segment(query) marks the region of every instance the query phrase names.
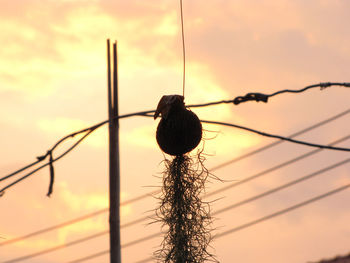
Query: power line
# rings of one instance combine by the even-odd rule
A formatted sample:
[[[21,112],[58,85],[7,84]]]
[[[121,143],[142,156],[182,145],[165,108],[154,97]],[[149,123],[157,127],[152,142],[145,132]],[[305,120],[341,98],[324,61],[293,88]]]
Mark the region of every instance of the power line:
[[[103,209],[93,213],[55,226],[40,230],[22,237],[10,240],[0,243],[0,246],[8,244],[25,239],[26,238],[36,235],[58,228],[77,222],[96,215],[102,213],[108,209]],[[295,135],[299,135],[302,133],[319,126],[327,123],[335,119],[343,116],[348,113],[350,110],[348,110],[343,112],[328,119],[318,123],[294,134]],[[286,165],[311,155],[311,152],[307,154],[297,158],[276,166],[263,172],[265,174],[274,170],[281,168]],[[144,195],[143,195],[127,201],[123,204],[131,203],[135,201],[140,200],[148,196],[153,193],[149,193]],[[230,186],[219,189],[219,190],[209,194],[209,195],[217,193],[228,189],[237,185],[237,183]],[[242,183],[249,181],[257,177],[262,175],[261,173],[249,178]],[[267,146],[273,147],[269,144],[259,149],[265,150]],[[140,222],[146,219],[147,217],[136,220]],[[318,149],[314,151],[313,150],[312,154],[321,150],[322,149]],[[343,138],[333,143],[339,142],[346,138]],[[261,151],[253,151],[251,155]],[[242,156],[240,159],[248,157],[249,156]],[[131,225],[135,222],[131,222],[126,225]],[[238,184],[242,184],[239,181]],[[238,159],[237,157],[233,160]],[[283,141],[277,142],[279,143]],[[63,156],[59,157],[60,158]],[[223,166],[219,167],[220,168]],[[275,145],[277,145],[273,143]]]
[[[283,140],[312,147],[317,147],[317,148],[333,150],[344,151],[350,151],[350,148],[335,147],[317,144],[310,143],[281,136],[277,135],[270,134],[253,129],[238,125],[229,123],[214,121],[201,120],[201,122],[206,123],[227,126],[242,129],[251,132],[256,133],[260,135],[269,137],[276,138]],[[55,162],[65,156],[69,152],[74,149],[77,145],[89,135],[96,129],[102,125],[100,125],[94,129],[88,131],[80,140],[65,152],[58,157],[43,165],[31,172],[11,183],[0,190],[0,196],[2,196],[5,190],[13,186],[48,165],[52,165],[53,162]],[[140,115],[145,116],[150,117],[149,115]],[[52,153],[52,150],[49,150],[50,154]],[[51,183],[50,186],[51,188]]]
[[[0,190],[0,194],[2,194],[6,191],[5,190],[13,186],[26,178],[40,170],[45,167],[62,158],[71,151],[82,142],[85,138],[91,134],[94,130],[91,130],[88,132],[81,138],[72,146],[58,157],[47,163],[39,167],[18,179],[11,183],[6,186]]]
[[[312,178],[313,177],[320,175],[328,171],[336,168],[346,164],[350,161],[350,158],[349,158],[342,161],[336,163],[332,165],[326,167],[307,175],[279,186],[275,188],[269,190],[258,195],[253,196],[244,200],[233,204],[214,212],[213,215],[216,215],[227,211],[233,209],[237,207],[259,199],[266,196],[281,190],[296,184]]]
[[[350,184],[347,184],[343,186],[330,191],[323,194],[307,200],[297,204],[268,215],[258,219],[228,230],[216,235],[214,238],[219,238],[238,231],[262,222],[280,215],[287,213],[291,211],[322,199],[330,196],[334,194],[342,191],[345,190],[350,187]]]
[[[94,131],[98,128],[105,124],[111,120],[106,120],[90,127],[73,133],[66,136],[60,140],[43,156],[37,157],[38,160],[0,179],[0,181],[7,179],[28,168],[39,162],[43,161],[47,156],[52,154],[53,150],[61,143],[67,139],[81,133],[87,132],[76,144],[64,153],[58,158],[51,161],[29,173],[10,184],[0,190],[0,197],[3,195],[5,190],[8,189],[26,178],[36,172],[48,165],[52,166],[54,162],[58,160],[64,156],[73,149],[83,140]],[[350,151],[350,148],[338,148],[336,147],[332,148],[322,145],[309,143],[292,139],[285,137],[274,135],[259,131],[249,128],[234,124],[215,121],[202,121],[202,122],[233,127],[256,133],[263,136],[271,137],[289,141],[295,143],[306,145],[308,146],[342,151]],[[154,109],[150,111],[145,111],[122,115],[115,117],[119,119],[126,118],[134,116],[139,116],[152,117],[148,114],[154,113]],[[190,105],[187,107],[201,107],[210,106],[223,103],[230,103],[235,101],[233,100],[231,101],[225,101],[213,102],[204,104]],[[335,85],[346,86],[346,87],[350,86],[350,83],[324,83],[312,85],[312,86],[316,86],[325,87]],[[303,91],[307,89],[304,87]],[[50,190],[52,186],[50,183]]]
[[[89,236],[81,239],[75,240],[71,242],[65,243],[65,244],[54,247],[44,250],[28,255],[27,255],[13,259],[6,261],[2,262],[5,263],[13,263],[18,262],[29,259],[48,253],[64,248],[83,242],[87,241],[91,239],[99,237],[108,233],[110,231],[103,231],[105,232],[100,232],[96,234],[92,235]]]
[[[8,240],[0,243],[0,246],[8,245],[17,242],[21,241],[25,239],[45,233],[51,231],[70,225],[90,218],[97,216],[106,212],[108,212],[108,208],[104,208],[85,215],[59,224],[42,229],[36,231],[25,235],[23,236]],[[137,201],[145,198],[149,196],[150,195],[148,192],[147,194],[141,195],[131,199],[121,202],[121,206],[123,206]],[[145,220],[148,217],[144,217],[139,219],[125,224],[120,227],[127,227]]]
[[[225,162],[214,167],[209,170],[213,171],[216,170],[239,161],[246,158],[261,152],[273,147],[277,145],[285,142],[284,140],[280,140],[271,143],[252,151]],[[321,121],[294,133],[287,137],[292,138],[293,138],[298,136],[329,123],[350,113],[350,109],[349,109],[342,112],[322,121]]]
[[[220,214],[227,211],[257,200],[266,196],[304,181],[346,164],[350,162],[350,158],[344,160],[328,166],[321,169],[312,173],[299,178],[269,190],[257,195],[251,197],[244,200],[230,205],[214,212],[213,215]],[[91,239],[96,238],[109,233],[107,230],[79,239],[67,243],[63,245],[61,245],[28,255],[20,257],[3,263],[12,263],[31,258],[48,253],[80,243],[85,242]],[[156,234],[150,235],[125,244],[121,247],[126,247],[134,245],[153,238],[160,235],[157,232]],[[122,228],[136,224],[142,222],[150,217],[144,217],[128,223],[121,226]],[[78,261],[71,261],[74,262],[79,262],[92,258],[102,255],[100,251],[99,253],[89,256]],[[347,137],[350,138],[350,136]]]
[[[9,178],[37,164],[42,161],[44,161],[49,154],[50,150],[52,152],[62,143],[68,139],[71,138],[75,137],[77,135],[87,132],[92,131],[92,132],[109,122],[111,120],[106,120],[89,127],[72,133],[65,136],[56,142],[53,147],[48,150],[47,153],[41,156],[37,157],[37,161],[31,163],[19,169],[12,173],[1,178],[0,177],[0,182]],[[147,116],[147,114],[153,113],[156,111],[152,110],[148,110],[150,111],[143,111],[122,115],[118,116],[117,118],[121,119],[126,118],[137,116]],[[86,138],[85,136],[84,139]],[[82,137],[81,140],[83,139]]]
[[[205,196],[208,196],[214,195],[229,189],[248,182],[264,175],[282,168],[288,165],[301,160],[319,152],[323,149],[317,149],[298,156],[287,161],[283,162],[265,170],[253,175],[242,180],[231,184],[209,193]],[[0,243],[0,246],[7,245],[31,237],[50,231],[72,224],[98,215],[108,211],[108,208],[102,209],[75,219],[67,221],[63,223],[36,231],[29,234]],[[121,203],[121,205],[129,204],[153,195],[159,192],[158,190],[150,193],[147,193]],[[349,135],[329,143],[329,145],[334,145],[342,142],[350,138]],[[310,127],[303,130],[304,132],[309,131],[311,127]],[[301,131],[295,134],[301,135]],[[239,157],[233,160],[243,159]],[[227,161],[225,165],[231,164]],[[223,165],[219,165],[219,168],[223,167]],[[142,219],[147,220],[147,216]],[[325,124],[325,121],[321,122],[321,123]],[[313,125],[314,127],[318,127],[317,125]],[[332,119],[328,119],[329,122]],[[263,148],[267,146],[261,147]],[[336,115],[339,116],[340,114]]]
[[[105,250],[91,255],[81,258],[79,258],[79,259],[67,262],[68,263],[77,263],[92,259],[108,254],[110,252],[109,248],[108,250]]]
[[[233,102],[236,105],[240,104],[240,103],[253,100],[259,102],[259,101],[268,102],[268,98],[284,93],[301,93],[309,89],[313,88],[320,87],[321,89],[322,90],[331,86],[337,86],[350,87],[350,83],[340,83],[324,82],[326,83],[321,83],[307,86],[301,89],[297,90],[287,90],[289,89],[278,91],[269,95],[261,93],[249,93],[244,96],[240,96],[235,98]]]
[[[53,152],[59,145],[68,139],[71,138],[75,137],[77,135],[87,132],[92,132],[94,131],[105,124],[109,122],[109,120],[106,120],[92,126],[72,133],[65,136],[56,142],[54,145],[45,155],[37,157],[38,160],[32,163],[27,165],[24,167],[19,169],[12,173],[1,178],[0,177],[0,182],[10,178],[11,177],[31,167],[40,162],[45,160],[48,155],[49,152]],[[123,115],[119,116],[120,119],[135,116],[143,116],[153,112],[155,111],[142,111],[144,112],[140,112]],[[88,136],[84,136],[84,138],[82,138],[78,141],[80,142]],[[61,155],[65,155],[67,153],[65,153]],[[0,190],[1,193],[4,190]],[[49,164],[48,162],[45,166]],[[71,150],[73,149],[69,149],[69,151]]]
[[[229,206],[220,210],[212,215],[218,214],[223,212],[234,208],[249,202],[256,200],[269,194],[271,194],[285,188],[297,183],[301,182],[315,176],[345,164],[350,161],[350,158],[343,161],[327,167],[310,174],[298,179],[270,190],[261,194],[242,201]],[[312,151],[285,162],[282,163],[264,171],[247,178],[248,179],[233,184],[227,187],[221,188],[213,192],[207,194],[206,196],[210,196],[216,194],[234,187],[247,182],[261,176],[281,168],[294,162],[301,160],[314,154],[318,152],[322,151],[322,149],[317,149]],[[336,144],[344,141],[350,138],[350,135],[348,135],[329,144]]]
[[[315,154],[323,150],[324,149],[316,149],[303,154],[302,154],[296,157],[280,163],[274,166],[262,171],[255,174],[239,181],[235,182],[223,187],[209,193],[205,196],[211,196],[222,192],[227,190],[238,186],[253,180],[260,177],[277,170],[289,165],[306,158]],[[338,143],[342,142],[350,138],[350,134],[346,136],[341,138],[330,143],[329,145],[334,145]]]
[[[79,134],[86,132],[86,134],[81,138],[71,147],[58,157],[54,159],[23,176],[8,185],[0,190],[0,197],[3,195],[5,190],[11,187],[47,166],[52,164],[57,161],[63,157],[76,147],[81,142],[86,138],[93,132],[98,128],[109,122],[109,120],[106,120],[90,127],[73,133],[66,136],[61,139],[49,150],[48,150],[47,154],[43,156],[37,157],[38,161],[32,163],[0,179],[2,181],[11,177],[26,169],[27,169],[40,162],[44,160],[50,154],[52,154],[52,151],[60,144],[64,141],[71,137],[73,137]],[[135,116],[146,116],[150,112],[154,111],[145,111],[129,114],[118,116],[119,119]]]
[[[0,177],[0,182],[5,180],[23,171],[32,167],[33,166],[34,166],[42,161],[46,158],[46,154],[45,156],[40,157],[36,157],[38,158],[38,160],[14,172],[13,172],[10,174],[1,178]]]
[[[61,138],[45,155],[37,157],[38,160],[6,176],[0,178],[0,181],[7,179],[23,171],[44,160],[48,155],[49,151],[54,151],[62,142],[79,134],[86,132],[90,130],[95,130],[100,127],[109,122],[109,120],[106,120],[92,126],[70,134]],[[192,108],[197,107],[204,107],[217,105],[222,104],[229,104],[233,103],[236,99],[241,97],[237,97],[232,100],[223,100],[219,101],[200,104],[191,104],[186,106]],[[322,87],[334,85],[349,87],[350,83],[336,83],[326,82],[328,83],[323,83],[311,85],[304,88],[297,92],[301,92],[313,87]],[[149,114],[153,114],[156,110],[149,110],[147,111],[143,111],[122,115],[118,116],[119,119],[132,117],[135,116],[149,116]],[[267,96],[273,96],[283,92],[293,92],[289,90],[282,90]]]
[[[289,89],[278,91],[267,96],[271,97],[284,93],[300,93],[312,88],[320,87],[321,89],[322,90],[331,86],[339,86],[350,87],[350,83],[339,83],[323,82],[325,83],[321,83],[307,86],[301,89],[297,90],[287,90]]]
[[[25,239],[38,235],[54,230],[64,227],[89,218],[99,215],[108,211],[108,209],[102,209],[95,212],[85,215],[81,217],[76,218],[72,220],[67,221],[63,223],[59,224],[36,231],[20,237],[14,238],[10,240],[0,243],[0,246],[6,245],[24,240]]]
[[[292,139],[290,138],[277,135],[270,134],[253,129],[244,127],[239,125],[229,123],[214,121],[201,120],[201,122],[206,123],[220,125],[237,128],[245,130],[264,136],[288,141],[294,143],[305,145],[310,147],[314,147],[319,148],[331,150],[345,151],[349,151],[350,153],[350,148],[334,147],[323,145],[310,143],[303,141]]]
[[[109,230],[105,230],[107,231],[102,231],[85,237],[83,238],[77,239],[67,243],[53,247],[37,252],[23,256],[3,262],[4,263],[13,263],[18,262],[36,257],[42,255],[53,252],[57,250],[65,248],[94,239],[101,236],[105,235],[109,233]],[[122,247],[127,247],[147,240],[152,238],[154,237],[146,236],[148,237],[141,238],[137,240],[124,244]],[[122,228],[126,227],[142,222],[140,221],[144,221],[147,217],[145,218],[141,218],[125,224],[120,226]]]
[[[350,187],[350,183],[325,193],[304,201],[294,205],[278,211],[268,215],[260,218],[241,225],[220,233],[214,236],[213,238],[216,239],[220,238],[238,231],[252,226],[257,224],[268,220],[278,216],[292,211],[312,203],[328,197],[332,195],[340,192]],[[143,263],[148,262],[154,260],[154,257],[150,257],[140,261],[137,261],[137,263]],[[68,262],[71,263],[82,262],[86,260],[88,260],[82,258],[77,260]],[[100,256],[109,252],[109,250],[107,251],[108,250],[104,251],[103,250],[103,254],[99,253],[93,254]],[[152,236],[152,238],[160,235],[160,233],[155,234],[157,235]],[[88,259],[90,259],[95,258],[91,256]]]
[[[223,208],[214,212],[213,215],[216,215],[227,211],[243,205],[257,200],[261,198],[277,192],[281,190],[302,182],[324,173],[331,170],[346,164],[350,162],[350,158],[346,159],[326,167],[312,173],[299,178],[269,190],[257,195],[251,197]]]
[[[109,250],[105,250],[88,256],[71,261],[67,262],[68,263],[77,263],[92,259],[109,253],[111,251]],[[122,248],[124,248],[149,240],[159,236],[160,235],[159,233],[155,233],[155,234],[144,237],[130,242],[123,245],[122,244]]]

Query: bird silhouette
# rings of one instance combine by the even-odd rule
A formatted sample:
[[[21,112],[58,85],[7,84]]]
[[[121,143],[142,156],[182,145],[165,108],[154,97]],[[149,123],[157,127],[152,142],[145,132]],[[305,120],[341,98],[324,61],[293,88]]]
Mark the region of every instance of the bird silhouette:
[[[161,119],[158,125],[156,135],[157,142],[162,151],[168,154],[176,156],[184,154],[194,149],[199,143],[202,137],[202,126],[200,121],[196,114],[186,108],[184,102],[184,97],[180,95],[164,95],[158,103],[157,109],[154,115],[154,120],[161,114]]]

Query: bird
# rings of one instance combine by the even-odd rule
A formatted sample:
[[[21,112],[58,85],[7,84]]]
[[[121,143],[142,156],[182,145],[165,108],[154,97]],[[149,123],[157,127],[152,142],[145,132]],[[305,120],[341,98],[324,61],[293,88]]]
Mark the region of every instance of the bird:
[[[202,126],[200,121],[196,114],[190,110],[186,108],[184,101],[184,96],[178,95],[164,95],[160,100],[154,115],[154,120],[161,115],[161,119],[157,127],[156,136],[157,142],[162,151],[170,155],[177,156],[182,155],[191,151],[200,143],[202,136]]]

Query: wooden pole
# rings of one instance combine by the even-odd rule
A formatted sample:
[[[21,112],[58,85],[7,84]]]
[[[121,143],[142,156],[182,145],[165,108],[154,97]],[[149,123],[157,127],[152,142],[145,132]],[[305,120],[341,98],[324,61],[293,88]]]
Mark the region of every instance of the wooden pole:
[[[107,39],[107,49],[108,93],[109,129],[109,202],[110,214],[109,218],[110,228],[110,263],[121,263],[121,254],[120,231],[120,170],[119,147],[119,121],[117,117],[119,115],[118,108],[118,91],[117,46],[115,42],[113,45],[113,85],[112,87],[111,71],[110,48],[110,41]]]

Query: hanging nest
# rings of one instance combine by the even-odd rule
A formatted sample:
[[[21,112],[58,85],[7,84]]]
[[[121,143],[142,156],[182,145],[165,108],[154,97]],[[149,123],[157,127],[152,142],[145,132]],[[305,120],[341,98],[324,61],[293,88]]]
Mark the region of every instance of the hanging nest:
[[[165,170],[163,173],[163,185],[160,198],[160,205],[156,212],[156,222],[161,222],[163,226],[166,230],[161,249],[154,253],[158,263],[201,263],[207,260],[217,262],[212,254],[207,251],[208,245],[211,240],[210,227],[212,221],[209,213],[210,209],[209,204],[202,201],[200,196],[205,189],[205,183],[209,173],[203,164],[203,159],[199,153],[196,157],[197,162],[186,154],[194,149],[200,143],[202,136],[202,128],[201,123],[196,114],[186,108],[184,102],[184,97],[179,95],[171,95],[167,96],[163,96],[159,103],[154,116],[155,120],[161,114],[162,118],[157,127],[156,137],[159,147],[167,154],[175,156],[172,160],[165,159]]]
[[[163,96],[159,103],[154,118],[156,119],[161,113],[161,120],[158,125],[156,135],[157,142],[162,151],[170,155],[174,155],[175,156],[184,154],[193,150],[200,143],[202,136],[202,125],[196,114],[186,108],[184,102],[184,97],[179,95],[170,95],[166,96]]]

